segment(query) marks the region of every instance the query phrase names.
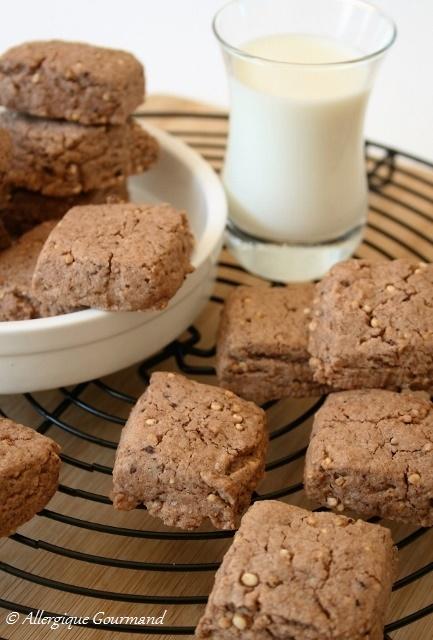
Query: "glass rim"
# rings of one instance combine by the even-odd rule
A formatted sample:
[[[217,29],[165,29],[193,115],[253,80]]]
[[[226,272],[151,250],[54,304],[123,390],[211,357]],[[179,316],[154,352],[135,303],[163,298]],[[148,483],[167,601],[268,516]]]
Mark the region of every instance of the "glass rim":
[[[384,18],[391,28],[391,35],[388,41],[381,47],[368,54],[362,54],[353,58],[334,62],[295,62],[272,59],[252,54],[242,49],[231,44],[223,38],[218,29],[217,22],[221,15],[227,8],[240,2],[240,0],[230,0],[216,12],[212,21],[212,31],[222,47],[232,54],[247,61],[265,64],[279,65],[283,67],[317,68],[336,67],[341,67],[345,65],[351,65],[368,61],[378,57],[384,53],[392,46],[396,39],[397,35],[397,27],[395,21],[384,11],[366,0],[349,0],[353,5],[357,5],[365,8]]]

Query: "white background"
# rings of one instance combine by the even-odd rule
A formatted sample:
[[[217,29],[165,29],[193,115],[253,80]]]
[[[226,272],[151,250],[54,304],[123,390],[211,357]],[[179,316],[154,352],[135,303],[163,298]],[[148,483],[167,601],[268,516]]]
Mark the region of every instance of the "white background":
[[[140,58],[146,66],[149,92],[183,95],[223,105],[228,103],[224,71],[219,51],[210,28],[212,16],[225,0],[9,0],[2,7],[1,49],[25,40],[52,38],[76,39],[130,50]],[[433,160],[433,0],[376,0],[376,4],[393,17],[399,29],[398,39],[383,65],[370,103],[367,121],[367,136]]]

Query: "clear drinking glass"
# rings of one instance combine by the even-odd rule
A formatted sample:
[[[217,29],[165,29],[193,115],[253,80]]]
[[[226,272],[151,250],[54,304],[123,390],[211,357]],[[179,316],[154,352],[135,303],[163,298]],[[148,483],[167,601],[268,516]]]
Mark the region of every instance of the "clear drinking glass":
[[[319,278],[335,263],[350,256],[361,241],[367,213],[367,186],[364,153],[363,124],[368,99],[379,63],[397,35],[394,23],[380,11],[362,0],[232,0],[216,14],[213,25],[215,34],[221,45],[228,74],[231,98],[229,137],[222,177],[228,197],[230,217],[227,238],[229,247],[241,264],[254,273],[283,282]]]

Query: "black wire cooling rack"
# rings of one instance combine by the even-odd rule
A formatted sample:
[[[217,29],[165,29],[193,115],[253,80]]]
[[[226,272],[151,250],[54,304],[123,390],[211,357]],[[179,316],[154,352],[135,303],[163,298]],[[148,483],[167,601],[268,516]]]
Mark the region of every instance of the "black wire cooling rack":
[[[204,314],[183,336],[137,367],[117,375],[50,392],[0,400],[3,415],[35,425],[40,433],[47,433],[62,444],[62,481],[52,502],[35,519],[0,545],[0,607],[7,612],[15,611],[23,615],[43,609],[46,616],[84,616],[97,611],[134,616],[143,610],[168,611],[163,627],[117,621],[102,625],[91,620],[82,624],[83,637],[93,637],[97,632],[142,634],[171,636],[192,634],[212,584],[213,576],[234,532],[207,530],[186,532],[161,527],[140,508],[129,514],[115,514],[108,496],[114,454],[122,425],[137,397],[143,392],[153,369],[176,369],[201,381],[214,382],[214,336],[219,310],[228,291],[239,284],[257,281],[224,254],[215,291]],[[390,258],[408,255],[427,262],[433,259],[433,165],[392,149],[368,142],[367,151],[371,197],[371,211],[366,238],[358,255]],[[387,625],[385,639],[432,638],[424,624],[433,611],[433,537],[430,530],[392,527],[403,562],[401,577],[394,583],[390,621]],[[312,419],[323,398],[300,401],[282,401],[265,405],[272,431],[266,480],[253,499],[281,499],[304,505],[301,477],[303,460]],[[170,122],[169,131],[186,139],[219,170],[225,149],[226,116],[218,113],[146,112],[142,117]],[[213,130],[204,132],[195,124],[202,119],[219,124]],[[8,639],[22,637],[17,630],[3,626]],[[32,637],[45,638],[45,628]]]

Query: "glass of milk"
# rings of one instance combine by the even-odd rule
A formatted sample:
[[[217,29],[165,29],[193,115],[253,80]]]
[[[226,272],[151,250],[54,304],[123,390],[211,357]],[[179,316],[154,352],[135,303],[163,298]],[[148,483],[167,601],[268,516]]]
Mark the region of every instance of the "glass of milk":
[[[361,241],[366,221],[368,194],[364,153],[363,126],[367,102],[379,63],[397,35],[394,23],[379,10],[362,0],[232,0],[219,11],[214,20],[214,31],[222,47],[228,73],[231,98],[230,124],[227,150],[222,176],[229,202],[230,220],[227,237],[229,247],[243,266],[251,272],[282,282],[319,278],[335,263],[350,256]]]

